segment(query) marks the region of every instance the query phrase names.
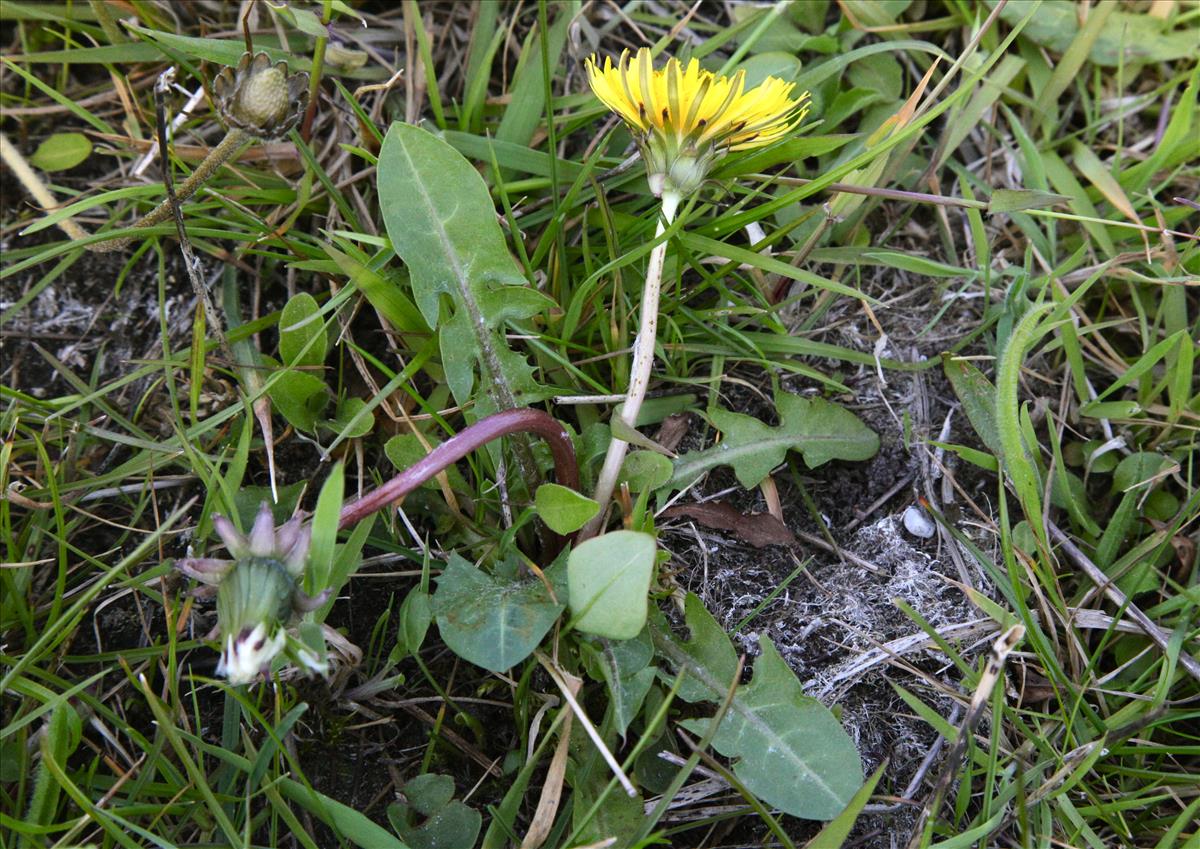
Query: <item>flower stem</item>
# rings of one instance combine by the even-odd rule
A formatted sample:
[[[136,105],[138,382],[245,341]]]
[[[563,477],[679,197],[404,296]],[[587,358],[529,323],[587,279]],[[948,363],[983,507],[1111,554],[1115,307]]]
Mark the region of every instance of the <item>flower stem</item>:
[[[667,244],[666,239],[655,247],[650,255],[642,298],[639,331],[634,344],[630,380],[625,400],[618,413],[621,420],[630,428],[634,428],[647,392],[652,372],[655,348],[662,274]],[[629,444],[615,436],[610,441],[603,466],[597,481],[594,498],[600,504],[601,510],[579,533],[580,541],[595,536],[600,529]],[[656,228],[655,239],[660,239],[674,219],[680,200],[678,193],[667,191],[662,194],[662,213]]]
[[[177,201],[182,202],[189,198],[228,160],[248,141],[252,140],[252,136],[246,131],[236,127],[231,127],[221,142],[213,148],[187,179],[176,190]],[[168,197],[154,209],[135,222],[132,226],[138,228],[150,227],[168,220],[172,215],[171,201]],[[125,236],[88,245],[88,249],[94,252],[104,253],[122,249],[132,241],[135,236]]]
[[[451,465],[494,439],[515,433],[532,432],[547,441],[554,459],[556,480],[559,484],[578,490],[579,486],[578,469],[573,446],[568,434],[558,422],[545,412],[532,409],[512,409],[493,414],[472,424],[438,446],[419,461],[406,469],[378,488],[343,507],[339,519],[339,529],[344,529],[411,492]]]

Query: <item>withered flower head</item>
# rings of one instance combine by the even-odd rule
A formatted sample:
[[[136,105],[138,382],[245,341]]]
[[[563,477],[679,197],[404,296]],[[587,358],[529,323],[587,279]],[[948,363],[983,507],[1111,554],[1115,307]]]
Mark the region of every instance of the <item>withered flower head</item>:
[[[289,73],[287,63],[283,61],[272,64],[270,57],[264,51],[253,55],[247,51],[242,56],[236,69],[224,68],[214,80],[213,89],[219,111],[228,124],[246,131],[260,138],[274,138],[282,136],[298,123],[307,106],[309,76],[306,72]]]
[[[309,556],[310,530],[295,516],[276,530],[269,506],[264,502],[247,537],[238,531],[226,516],[213,516],[214,527],[233,559],[187,558],[176,562],[178,570],[206,585],[217,598],[218,625],[222,648],[217,673],[225,675],[232,684],[250,684],[268,673],[273,659],[282,652],[306,673],[325,673],[325,662],[288,630],[305,613],[319,608],[329,596],[328,590],[310,598],[300,587]]]

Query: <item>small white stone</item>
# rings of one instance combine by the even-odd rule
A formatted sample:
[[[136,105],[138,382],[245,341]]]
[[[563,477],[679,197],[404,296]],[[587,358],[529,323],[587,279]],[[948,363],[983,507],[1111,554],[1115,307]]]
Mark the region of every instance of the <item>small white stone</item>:
[[[914,536],[925,539],[933,537],[936,531],[935,524],[920,506],[914,504],[909,506],[903,514],[903,522],[907,531]]]

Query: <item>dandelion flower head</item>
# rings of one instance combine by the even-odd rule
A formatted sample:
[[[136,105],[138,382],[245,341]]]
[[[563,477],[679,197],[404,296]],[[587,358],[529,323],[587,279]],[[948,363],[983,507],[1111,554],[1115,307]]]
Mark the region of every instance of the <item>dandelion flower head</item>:
[[[693,58],[685,65],[672,57],[662,69],[654,69],[650,50],[642,47],[634,56],[625,50],[615,65],[607,56],[602,67],[594,57],[587,60],[588,79],[595,95],[627,124],[635,136],[647,166],[652,191],[659,195],[666,191],[688,194],[696,190],[713,164],[728,151],[763,147],[787,135],[809,111],[808,92],[793,96],[794,84],[772,77],[747,90],[744,70],[728,78],[700,68],[698,60]]]
[[[212,525],[228,549],[231,559],[191,557],[176,561],[177,569],[201,583],[195,595],[216,597],[221,654],[216,673],[226,676],[232,685],[250,684],[266,677],[276,656],[282,654],[305,674],[326,674],[327,663],[300,640],[295,624],[299,617],[322,606],[331,594],[328,589],[310,597],[300,587],[309,562],[311,529],[295,517],[276,529],[269,505],[262,504],[249,535],[242,535],[228,518],[214,514]]]

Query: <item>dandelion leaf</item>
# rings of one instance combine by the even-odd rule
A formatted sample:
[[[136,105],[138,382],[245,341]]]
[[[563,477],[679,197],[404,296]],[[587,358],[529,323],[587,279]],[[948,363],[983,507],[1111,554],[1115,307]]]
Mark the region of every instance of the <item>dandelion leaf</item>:
[[[751,416],[716,408],[709,412],[711,423],[724,434],[722,440],[711,448],[687,454],[676,460],[671,485],[676,488],[688,485],[700,475],[719,465],[731,465],[740,484],[748,489],[757,486],[773,468],[783,462],[788,450],[799,450],[810,469],[835,459],[856,461],[868,459],[878,451],[879,437],[848,410],[829,401],[782,392],[775,398],[781,423],[775,428]]]

